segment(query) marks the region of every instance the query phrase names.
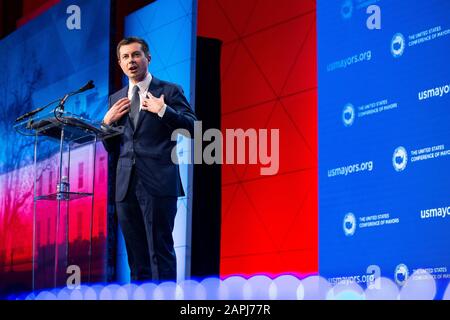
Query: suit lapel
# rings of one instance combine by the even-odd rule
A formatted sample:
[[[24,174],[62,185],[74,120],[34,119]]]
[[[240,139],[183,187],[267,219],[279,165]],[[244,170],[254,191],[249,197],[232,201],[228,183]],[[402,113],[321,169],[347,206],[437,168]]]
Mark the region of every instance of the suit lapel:
[[[162,89],[162,87],[159,79],[155,77],[153,77],[151,82],[150,83],[148,91],[152,93],[153,96],[159,97],[160,93]]]
[[[118,98],[117,101],[123,98],[128,97],[128,90],[129,86],[126,86],[120,90],[118,94]],[[124,125],[126,124],[126,122],[130,121],[129,115],[125,115],[127,116],[123,117],[119,120],[119,124]],[[130,123],[131,125],[131,122]]]

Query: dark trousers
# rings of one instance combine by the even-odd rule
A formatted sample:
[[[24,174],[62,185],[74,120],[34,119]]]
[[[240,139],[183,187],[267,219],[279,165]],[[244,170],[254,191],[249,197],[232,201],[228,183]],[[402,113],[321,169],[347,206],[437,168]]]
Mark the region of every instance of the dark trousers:
[[[136,281],[141,281],[148,280],[157,281],[176,280],[176,258],[172,234],[177,207],[177,197],[155,197],[149,194],[135,173],[134,167],[133,172],[131,176],[130,183],[125,200],[116,203],[119,224],[123,233],[127,250],[129,267],[131,271],[131,280]]]

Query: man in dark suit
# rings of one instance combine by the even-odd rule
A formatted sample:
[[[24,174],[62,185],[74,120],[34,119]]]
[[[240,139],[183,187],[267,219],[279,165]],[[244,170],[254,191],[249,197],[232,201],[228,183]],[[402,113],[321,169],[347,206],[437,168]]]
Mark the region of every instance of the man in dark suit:
[[[172,234],[177,207],[177,197],[184,195],[178,165],[171,160],[171,153],[177,142],[171,140],[172,132],[179,128],[187,129],[193,137],[195,115],[179,86],[153,77],[147,70],[151,59],[148,45],[142,38],[130,37],[122,40],[117,47],[118,62],[123,72],[129,79],[129,85],[109,97],[109,109],[103,120],[106,125],[123,127],[123,134],[114,138],[106,140],[104,144],[108,152],[118,152],[119,156],[117,165],[115,197],[119,223],[125,240],[132,280],[150,280],[159,281],[176,279],[176,259]]]

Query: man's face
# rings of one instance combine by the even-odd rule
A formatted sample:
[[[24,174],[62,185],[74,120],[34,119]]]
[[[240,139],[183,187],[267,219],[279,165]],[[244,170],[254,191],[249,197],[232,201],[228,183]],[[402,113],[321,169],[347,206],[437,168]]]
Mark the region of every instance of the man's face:
[[[123,71],[129,78],[131,80],[136,83],[141,81],[145,78],[150,60],[151,59],[146,57],[143,51],[140,43],[132,43],[130,44],[121,46],[119,50],[119,63]]]

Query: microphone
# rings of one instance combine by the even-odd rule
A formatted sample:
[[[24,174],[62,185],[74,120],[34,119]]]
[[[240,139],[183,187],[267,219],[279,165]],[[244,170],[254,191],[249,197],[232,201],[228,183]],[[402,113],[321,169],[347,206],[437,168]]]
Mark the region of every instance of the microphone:
[[[82,87],[80,89],[73,93],[74,94],[80,93],[91,89],[95,87],[93,80],[89,80],[88,83],[87,83]]]
[[[69,97],[76,94],[81,93],[85,91],[89,90],[95,87],[93,80],[89,80],[85,85],[76,91],[66,94],[61,100],[58,106],[58,107],[62,112],[64,109],[64,104]]]
[[[48,106],[43,106],[45,107],[41,107],[27,113],[23,114],[23,115],[18,117],[15,121],[16,122],[18,122],[35,114],[41,111],[47,107]]]

